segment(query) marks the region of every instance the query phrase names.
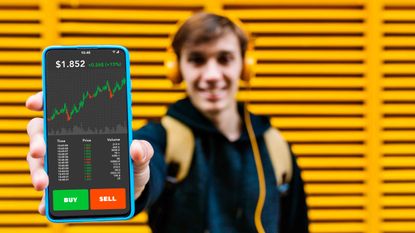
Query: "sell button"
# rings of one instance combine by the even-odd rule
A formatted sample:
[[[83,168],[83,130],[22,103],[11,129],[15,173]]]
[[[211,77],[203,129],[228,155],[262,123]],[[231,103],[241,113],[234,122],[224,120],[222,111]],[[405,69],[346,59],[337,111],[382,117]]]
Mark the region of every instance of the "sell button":
[[[53,210],[56,211],[80,210],[88,210],[89,206],[88,194],[88,190],[86,189],[80,189],[76,190],[53,190],[52,194],[53,196]]]
[[[90,189],[90,194],[91,208],[92,210],[105,209],[125,209],[126,207],[126,194],[125,189],[121,188],[116,188],[114,189]]]

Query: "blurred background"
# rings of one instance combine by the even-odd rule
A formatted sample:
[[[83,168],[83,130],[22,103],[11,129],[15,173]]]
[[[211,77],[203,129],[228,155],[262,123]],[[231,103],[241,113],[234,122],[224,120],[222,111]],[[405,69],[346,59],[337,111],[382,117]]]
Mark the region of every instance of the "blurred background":
[[[303,172],[311,222],[310,228],[313,233],[341,232],[345,233],[374,232],[392,233],[403,232],[415,232],[415,82],[415,0],[211,0],[207,1],[191,0],[116,0],[0,0],[0,232],[54,232],[101,232],[132,232],[136,233],[151,232],[146,225],[147,217],[143,213],[130,221],[113,223],[75,224],[52,224],[36,212],[42,192],[36,192],[32,187],[25,157],[28,151],[28,139],[26,125],[29,119],[42,114],[27,110],[23,105],[27,97],[41,90],[41,50],[50,45],[101,44],[119,44],[128,47],[131,53],[131,70],[133,93],[133,126],[136,130],[149,120],[157,119],[164,114],[169,104],[184,96],[184,87],[173,88],[166,78],[163,63],[170,35],[176,31],[177,22],[188,17],[195,11],[223,12],[241,20],[254,37],[254,54],[258,60],[250,94],[242,85],[239,100],[250,100],[250,110],[258,114],[267,114],[271,116],[273,126],[278,127],[293,147]]]

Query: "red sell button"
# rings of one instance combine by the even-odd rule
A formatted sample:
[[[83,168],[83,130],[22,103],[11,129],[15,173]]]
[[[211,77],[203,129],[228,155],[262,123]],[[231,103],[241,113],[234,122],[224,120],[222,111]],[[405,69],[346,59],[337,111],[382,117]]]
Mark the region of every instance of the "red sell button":
[[[125,209],[126,207],[126,196],[125,189],[121,188],[118,188],[114,189],[90,189],[90,206],[92,210],[107,209]]]

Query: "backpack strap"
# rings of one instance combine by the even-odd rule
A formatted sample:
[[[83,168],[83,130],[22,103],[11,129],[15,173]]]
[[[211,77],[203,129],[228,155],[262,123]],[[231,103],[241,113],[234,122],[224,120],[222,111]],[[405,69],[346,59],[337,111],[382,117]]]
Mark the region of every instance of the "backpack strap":
[[[174,118],[167,115],[161,118],[161,123],[166,131],[166,149],[165,160],[167,164],[178,164],[178,170],[175,177],[168,177],[174,183],[182,181],[188,174],[190,167],[192,159],[195,146],[195,142],[193,132],[186,125]]]
[[[290,150],[287,142],[283,138],[277,129],[271,127],[264,133],[264,138],[269,154],[276,177],[277,183],[279,188],[282,193],[284,193],[288,190],[289,186],[288,186],[292,178],[293,169],[292,164],[292,160]]]
[[[175,177],[168,177],[174,182],[179,182],[186,178],[190,169],[191,163],[193,156],[195,144],[194,136],[192,130],[187,126],[173,117],[167,115],[161,118],[161,123],[166,131],[166,149],[165,160],[167,164],[178,164],[178,170]],[[275,128],[271,127],[264,133],[264,138],[269,154],[276,178],[278,186],[281,192],[284,193],[289,189],[288,185],[291,180],[293,171],[292,166],[292,160],[290,150],[288,144],[281,135]]]

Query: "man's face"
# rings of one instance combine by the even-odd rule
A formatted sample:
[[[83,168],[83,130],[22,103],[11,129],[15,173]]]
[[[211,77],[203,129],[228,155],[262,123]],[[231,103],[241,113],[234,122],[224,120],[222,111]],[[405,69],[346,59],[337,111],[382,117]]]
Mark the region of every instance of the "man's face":
[[[242,60],[239,42],[237,38],[234,34],[230,32],[214,41],[194,46],[186,46],[181,50],[180,69],[182,76],[186,83],[186,90],[188,95],[192,102],[199,111],[210,114],[218,113],[231,107],[236,103],[236,94],[238,90],[238,84],[242,69]]]

